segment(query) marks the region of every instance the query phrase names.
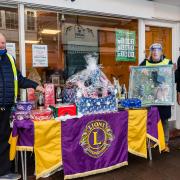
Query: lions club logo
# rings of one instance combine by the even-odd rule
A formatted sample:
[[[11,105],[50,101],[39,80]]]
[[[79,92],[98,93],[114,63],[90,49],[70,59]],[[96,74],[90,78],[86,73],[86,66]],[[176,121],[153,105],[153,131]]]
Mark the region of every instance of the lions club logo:
[[[97,158],[103,155],[106,150],[110,147],[113,140],[114,140],[114,136],[112,130],[107,122],[102,120],[94,120],[96,121],[92,121],[87,124],[85,129],[84,130],[80,141],[80,145],[81,145],[85,153],[94,158]]]

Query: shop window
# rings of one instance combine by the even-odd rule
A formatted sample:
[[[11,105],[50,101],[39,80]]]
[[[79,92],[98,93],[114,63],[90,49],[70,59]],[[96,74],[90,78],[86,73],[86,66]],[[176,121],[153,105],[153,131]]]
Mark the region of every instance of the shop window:
[[[7,42],[6,47],[8,51],[8,53],[12,55],[15,58],[17,67],[19,68],[20,63],[19,60],[19,39],[18,22],[18,10],[17,6],[10,7],[6,6],[8,7],[3,6],[2,8],[0,5],[0,29],[1,33],[2,33],[6,36],[6,40]]]
[[[67,23],[63,23],[63,46],[66,64],[65,73],[66,78],[67,78],[76,73],[86,68],[86,65],[85,56],[90,53],[95,53],[97,57],[99,55],[98,38],[98,28],[94,26],[91,26],[79,23],[79,20],[81,20],[81,17],[76,17],[76,23],[71,23],[69,18],[68,20],[67,18]]]
[[[5,13],[6,27],[8,29],[18,29],[18,16],[17,12],[7,11]]]
[[[5,22],[4,24],[5,20],[5,11],[4,10],[0,10],[0,29],[5,29]]]
[[[72,75],[86,68],[85,56],[90,53],[92,53],[96,55],[98,59],[98,63],[102,64],[104,73],[105,73],[109,80],[113,81],[113,76],[120,80],[120,84],[125,84],[128,88],[129,74],[129,66],[133,65],[134,66],[138,64],[137,58],[138,56],[138,21],[135,19],[111,18],[105,17],[96,17],[67,14],[63,14],[50,11],[40,10],[26,9],[26,18],[27,22],[26,25],[30,22],[32,26],[28,25],[26,29],[32,29],[35,27],[36,31],[26,31],[26,68],[27,76],[36,69],[41,78],[41,83],[52,82],[53,84],[53,77],[59,77],[58,81],[60,85],[63,84],[66,79]],[[124,59],[118,59],[119,45],[117,42],[117,34],[126,40],[131,39],[135,42],[132,47],[131,44],[124,42],[123,47],[128,47],[122,52],[127,51],[123,56]],[[133,48],[134,60],[132,61],[129,57],[130,47]],[[129,34],[133,35],[130,39]],[[41,53],[39,49],[43,50]]]
[[[138,48],[137,46],[138,42],[137,27],[138,29],[137,20],[133,19],[128,19],[99,17],[81,16],[65,15],[65,20],[62,25],[62,44],[64,52],[65,69],[65,73],[68,77],[76,73],[86,67],[86,64],[84,56],[89,53],[96,53],[98,57],[98,63],[103,66],[103,70],[109,80],[113,81],[113,77],[118,78],[121,84],[126,84],[126,87],[128,87],[129,75],[129,65],[138,65],[137,56]],[[129,47],[128,48],[123,56],[120,61],[118,58],[119,48],[116,42],[117,42],[117,34],[119,31],[123,33],[121,37],[126,39],[133,39],[133,42],[137,42],[133,46],[133,60],[129,58],[130,44],[124,42],[123,46]],[[129,38],[128,34],[132,34],[133,36]]]
[[[2,18],[2,12],[0,10],[0,27],[1,29],[3,25],[2,24],[3,19]]]
[[[27,10],[26,12],[26,16],[27,20],[26,22],[27,24],[26,23],[27,30],[31,31],[35,31],[36,29],[36,12],[32,10]]]
[[[62,57],[61,42],[59,26],[58,27],[57,21],[58,17],[56,12],[52,12],[41,10],[25,9],[26,15],[25,17],[26,23],[25,41],[26,45],[26,68],[27,76],[33,72],[33,69],[36,69],[38,73],[41,77],[41,82],[53,82],[53,77],[56,76],[60,77],[58,82],[61,83],[62,72],[64,67]]]

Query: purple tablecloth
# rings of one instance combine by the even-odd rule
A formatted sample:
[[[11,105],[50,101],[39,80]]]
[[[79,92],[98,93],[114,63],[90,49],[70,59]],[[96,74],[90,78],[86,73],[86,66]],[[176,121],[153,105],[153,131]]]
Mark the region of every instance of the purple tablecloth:
[[[64,170],[65,178],[73,178],[91,175],[93,174],[105,172],[122,166],[127,165],[128,157],[127,131],[128,131],[128,111],[120,111],[122,112],[100,114],[96,114],[84,116],[81,118],[76,118],[62,122],[62,154]]]
[[[33,147],[34,145],[34,125],[33,121],[29,120],[23,120],[21,121],[14,121],[13,126],[12,135],[13,137],[18,136],[17,146],[22,146]]]

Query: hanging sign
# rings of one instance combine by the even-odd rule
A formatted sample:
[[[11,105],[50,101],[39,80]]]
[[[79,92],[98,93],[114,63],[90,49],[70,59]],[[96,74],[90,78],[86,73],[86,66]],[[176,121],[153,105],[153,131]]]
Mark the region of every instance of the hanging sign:
[[[16,47],[15,43],[6,43],[6,48],[8,53],[12,55],[14,58],[15,60],[16,58]]]
[[[33,67],[48,67],[48,56],[47,45],[32,45],[32,53],[33,63]]]

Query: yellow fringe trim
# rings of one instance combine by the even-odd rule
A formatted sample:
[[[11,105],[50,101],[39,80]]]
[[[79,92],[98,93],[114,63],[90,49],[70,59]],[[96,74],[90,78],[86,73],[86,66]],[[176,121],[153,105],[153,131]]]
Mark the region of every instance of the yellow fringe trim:
[[[19,151],[33,151],[33,147],[29,146],[16,146],[16,150]]]
[[[147,160],[147,153],[145,154],[143,154],[131,149],[132,148],[128,148],[128,152],[133,154],[137,156],[139,156],[143,158],[146,158]]]
[[[147,133],[147,138],[148,138],[156,143],[157,144],[154,144],[153,148],[154,146],[154,148],[158,146],[159,146],[159,151],[161,154],[161,147],[158,139],[154,138],[154,137]]]
[[[59,163],[53,166],[53,167],[46,170],[45,170],[37,175],[36,173],[36,179],[42,178],[41,177],[53,172],[54,171],[60,167],[62,166],[62,162],[59,162]]]
[[[116,169],[129,164],[128,163],[127,161],[120,163],[110,167],[100,169],[96,170],[94,170],[82,173],[78,173],[73,175],[65,175],[64,179],[72,179],[76,178],[83,177],[96,174],[101,173],[102,173]]]

